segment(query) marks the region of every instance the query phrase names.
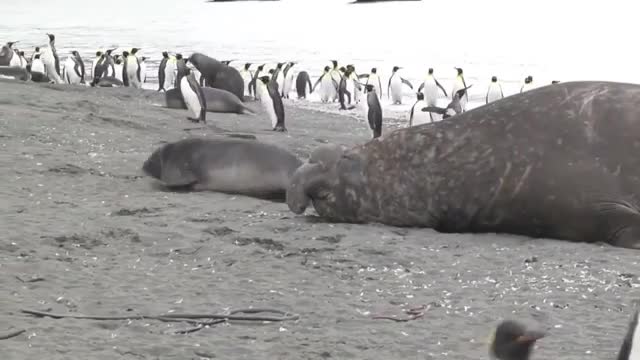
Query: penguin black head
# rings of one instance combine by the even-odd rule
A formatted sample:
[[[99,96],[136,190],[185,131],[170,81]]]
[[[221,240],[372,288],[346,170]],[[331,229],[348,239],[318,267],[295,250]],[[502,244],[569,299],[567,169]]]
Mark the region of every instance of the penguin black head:
[[[526,78],[528,79],[528,83],[531,83],[533,79],[534,78],[530,75]]]
[[[48,36],[50,42],[56,41],[55,40],[55,36],[56,35],[52,34],[47,33],[46,35]]]
[[[99,57],[103,54],[102,51],[97,51],[95,55],[97,56],[95,57]],[[40,48],[36,47],[36,51],[39,51],[39,49]]]
[[[507,320],[499,324],[495,331],[489,352],[492,357],[499,360],[528,360],[535,342],[544,336],[544,333],[537,331],[532,331],[528,330],[521,324],[515,321]]]
[[[35,51],[38,52],[40,51],[40,47],[35,47]]]
[[[343,66],[339,68],[339,71],[343,73],[346,72],[346,68]]]
[[[251,63],[245,63],[244,68],[245,70],[249,70],[249,69],[251,65]]]
[[[416,95],[417,95],[417,99],[418,101],[423,100],[424,100],[424,94],[421,92],[417,92]]]
[[[269,69],[268,73],[271,74],[272,74],[276,71],[273,69]]]
[[[277,69],[281,69],[282,67],[285,63],[277,63]]]
[[[561,82],[557,80],[556,80],[554,80],[550,83],[553,84],[557,84]]]
[[[192,70],[188,67],[183,67],[185,68],[181,71],[183,71],[185,76],[187,76],[191,74],[192,72]]]
[[[144,56],[139,59],[143,62],[149,58]]]
[[[270,79],[270,77],[268,76],[262,76],[258,79],[265,84],[265,85],[269,83]]]
[[[79,55],[78,51],[74,50],[70,52],[72,53],[71,54],[77,57],[78,55],[79,57]]]
[[[491,82],[495,82],[493,83],[497,82],[497,77],[496,76],[492,76],[491,81]]]
[[[366,84],[368,85],[365,85],[366,92],[370,92],[375,91],[374,88],[375,87],[371,84]]]
[[[127,51],[123,51],[122,56],[125,58],[129,56],[129,52]]]
[[[433,68],[429,68],[428,70],[428,74],[431,75],[434,73],[434,69]]]
[[[106,55],[110,56],[112,52],[116,50],[117,48],[115,49],[109,49],[106,51]]]
[[[338,61],[336,60],[331,60],[334,69],[338,67]]]
[[[350,64],[349,63],[346,67],[346,68],[351,70],[354,71],[355,71],[355,69],[354,65]]]
[[[167,51],[164,51],[162,52],[163,58],[169,58],[169,56]]]
[[[331,69],[330,68],[329,66],[325,66],[324,69],[325,72],[327,72]]]
[[[263,65],[258,66],[258,70],[262,71],[264,68],[265,64],[261,64]]]
[[[40,59],[40,56],[42,55],[38,54],[35,54],[34,59]]]
[[[377,72],[377,67],[376,69],[375,67],[371,69],[371,73],[376,74]]]
[[[131,49],[131,55],[135,55],[140,49],[139,48],[135,48],[135,47]]]
[[[463,69],[461,68],[456,68],[458,67],[454,68],[457,70],[457,75],[463,75]]]
[[[20,56],[24,56],[25,52],[24,54],[24,51],[19,51],[18,54]]]
[[[393,73],[394,71],[394,73],[398,71],[401,67],[395,66],[394,66],[392,70]]]
[[[183,58],[182,54],[178,53],[176,55],[176,59],[178,60],[182,60]]]
[[[115,56],[114,59],[115,64],[122,64],[122,60],[118,54],[116,58]]]

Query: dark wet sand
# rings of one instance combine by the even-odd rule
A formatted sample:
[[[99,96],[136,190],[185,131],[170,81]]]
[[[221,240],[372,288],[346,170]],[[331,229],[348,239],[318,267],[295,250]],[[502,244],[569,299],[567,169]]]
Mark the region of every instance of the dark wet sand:
[[[376,225],[325,224],[308,212],[306,217],[293,215],[284,204],[218,193],[171,193],[158,191],[139,170],[144,160],[159,144],[193,135],[212,136],[227,131],[255,134],[259,139],[285,146],[303,157],[324,140],[351,145],[371,138],[364,124],[352,118],[286,107],[288,134],[271,132],[267,117],[208,113],[209,125],[203,129],[184,131],[198,126],[186,120],[186,111],[156,107],[162,98],[153,92],[130,89],[97,89],[0,82],[0,176],[2,187],[0,262],[0,335],[15,329],[26,329],[26,333],[0,342],[3,359],[381,359],[487,359],[486,337],[501,318],[515,318],[550,332],[540,343],[533,358],[612,359],[617,353],[635,302],[640,296],[640,252],[606,246],[499,235],[443,235],[428,229],[405,229]],[[189,328],[187,323],[170,324],[151,320],[107,321],[37,318],[19,312],[21,308],[96,315],[185,313],[216,313],[246,307],[270,307],[301,314],[298,321],[264,324],[223,324],[188,335],[173,335],[174,330]],[[425,317],[405,323],[371,318],[376,315],[403,315],[403,309],[427,304]]]

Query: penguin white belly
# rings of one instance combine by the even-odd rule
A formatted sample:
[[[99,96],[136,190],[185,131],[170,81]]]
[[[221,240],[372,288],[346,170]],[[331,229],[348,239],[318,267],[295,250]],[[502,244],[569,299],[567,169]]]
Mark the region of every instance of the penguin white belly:
[[[293,85],[294,80],[294,76],[293,71],[289,70],[288,74],[287,75],[284,80],[284,87],[283,91],[284,95],[288,98],[288,94],[291,92]]]
[[[263,83],[258,83],[256,90],[262,106],[266,113],[267,113],[272,124],[272,128],[275,128],[277,121],[277,116],[274,108],[273,101],[270,96],[266,87]]]
[[[64,67],[64,81],[69,84],[79,84],[81,79],[80,78],[76,73],[74,69],[75,65],[75,63],[73,59],[69,57],[65,61],[63,65]]]
[[[464,84],[460,78],[457,78],[455,82],[453,87],[451,97],[455,96],[456,92],[460,90],[465,88]],[[468,101],[468,91],[460,100],[460,105],[463,111],[467,110],[466,109],[466,105]]]
[[[115,71],[115,78],[121,81],[123,81],[123,65],[121,64],[116,64],[114,65]]]
[[[426,81],[425,79],[425,84],[422,91],[424,96],[425,101],[428,105],[429,106],[435,106],[437,103],[439,93],[438,92],[438,88],[434,80],[432,79],[427,79]]]
[[[499,100],[502,98],[502,94],[499,86],[491,84],[489,88],[487,96],[487,102],[490,103],[494,101]]]
[[[336,84],[340,84],[341,78],[342,77],[339,71],[337,70],[335,70],[331,72],[331,77],[335,82]],[[334,89],[331,100],[333,101],[337,100],[338,96],[338,93],[334,86]]]
[[[331,77],[330,75],[325,75],[322,79],[320,85],[320,93],[321,101],[324,102],[328,102],[328,101],[333,99],[334,95],[336,94],[336,90]]]
[[[180,82],[180,88],[183,98],[183,99],[192,118],[197,119],[199,118],[202,107],[200,100],[198,96],[191,88],[189,84],[187,76],[183,76]]]
[[[26,69],[26,68],[28,64],[27,60],[25,59],[27,58],[21,57],[20,58],[20,67],[24,69]]]
[[[281,95],[285,94],[284,93],[284,83],[285,81],[283,71],[280,71],[277,76],[276,81],[278,85],[278,90]]]
[[[410,126],[414,126],[431,122],[431,119],[428,112],[423,112],[422,109],[428,105],[424,100],[419,100],[421,101],[417,101],[413,107],[413,120],[410,119]]]
[[[382,90],[380,82],[378,75],[370,75],[369,79],[368,84],[372,84],[374,86],[376,93],[380,99],[381,95],[382,97]]]
[[[137,58],[134,56],[130,56],[127,60],[127,75],[129,83],[129,85],[138,88],[140,87],[140,81],[138,80],[138,76],[137,72],[138,72],[139,65],[137,62]]]
[[[165,69],[165,80],[164,89],[167,90],[174,88],[175,79],[176,73],[176,65],[175,63],[167,62]]]
[[[36,72],[40,73],[45,74],[45,68],[44,64],[41,59],[34,59],[32,63],[31,70],[31,72]]]
[[[249,85],[251,81],[252,80],[251,75],[248,71],[243,71],[241,74],[243,79],[244,85],[244,94],[245,96],[249,96]]]
[[[21,62],[20,61],[20,57],[16,52],[12,50],[13,53],[9,63],[10,68],[11,67],[20,67]]]
[[[141,83],[145,83],[146,81],[146,72],[147,66],[145,62],[141,62],[140,65],[140,79]]]
[[[348,91],[351,95],[353,103],[354,101],[355,103],[355,98],[354,98],[356,90],[354,81],[351,79],[347,79],[346,82],[346,91]]]
[[[63,83],[63,81],[57,72],[55,68],[55,58],[52,51],[50,47],[46,47],[42,53],[41,58],[44,64],[45,68],[45,72],[49,79],[54,81],[54,82],[59,84]]]
[[[92,62],[91,72],[91,76],[94,77],[95,77],[96,73],[95,75],[95,69],[97,64],[99,60],[100,59],[94,59]]]
[[[391,96],[393,103],[401,103],[402,99],[403,91],[403,87],[402,89],[403,84],[401,78],[397,75],[392,78],[390,86]]]
[[[368,130],[370,130],[368,123],[368,111],[369,109],[368,104],[368,100],[366,94],[362,95],[358,102],[358,107],[360,108],[362,116],[363,116],[363,120],[365,123],[367,131]]]

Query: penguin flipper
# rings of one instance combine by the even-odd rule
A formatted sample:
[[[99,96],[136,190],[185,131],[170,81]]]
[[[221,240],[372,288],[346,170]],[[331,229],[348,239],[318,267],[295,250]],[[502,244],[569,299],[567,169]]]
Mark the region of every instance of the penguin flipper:
[[[443,92],[446,98],[447,97],[448,97],[447,93],[443,86],[436,80],[434,79],[436,84]]]
[[[309,77],[307,77],[307,80],[309,88],[309,92],[311,93],[313,88],[311,81]]]
[[[421,92],[425,85],[425,82],[421,82],[423,83],[419,86],[418,92]]]
[[[136,75],[138,82],[141,82],[141,70],[140,61],[141,60],[137,59],[137,63],[138,65],[136,73]]]
[[[422,108],[423,113],[424,112],[437,113],[437,114],[444,115],[446,112],[446,108],[443,108],[435,106],[430,106]]]
[[[390,98],[390,89],[391,81],[393,77],[393,74],[389,79],[387,91],[388,94],[388,98]]]
[[[413,85],[407,80],[403,78],[401,78],[402,82],[403,83],[408,86],[413,90]]]
[[[409,127],[413,126],[412,125],[413,118],[414,116],[414,112],[415,106],[416,106],[418,102],[416,102],[412,107],[410,112]]]
[[[317,86],[321,81],[324,75],[324,74],[320,76],[314,85],[311,90],[311,94],[315,90]]]
[[[357,78],[359,79],[363,78],[367,78],[367,79],[369,78],[369,74],[360,74],[362,75],[358,75]]]

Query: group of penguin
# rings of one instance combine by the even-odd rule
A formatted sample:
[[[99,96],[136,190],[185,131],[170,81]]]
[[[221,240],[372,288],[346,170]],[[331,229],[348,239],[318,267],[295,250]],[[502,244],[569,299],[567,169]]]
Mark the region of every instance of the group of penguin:
[[[492,359],[499,360],[529,360],[534,346],[538,340],[545,336],[544,332],[528,329],[522,323],[512,320],[505,320],[500,323],[492,334],[491,340],[489,346],[489,354]],[[627,331],[617,355],[617,360],[640,360],[640,333],[639,312],[636,310],[628,326]]]

